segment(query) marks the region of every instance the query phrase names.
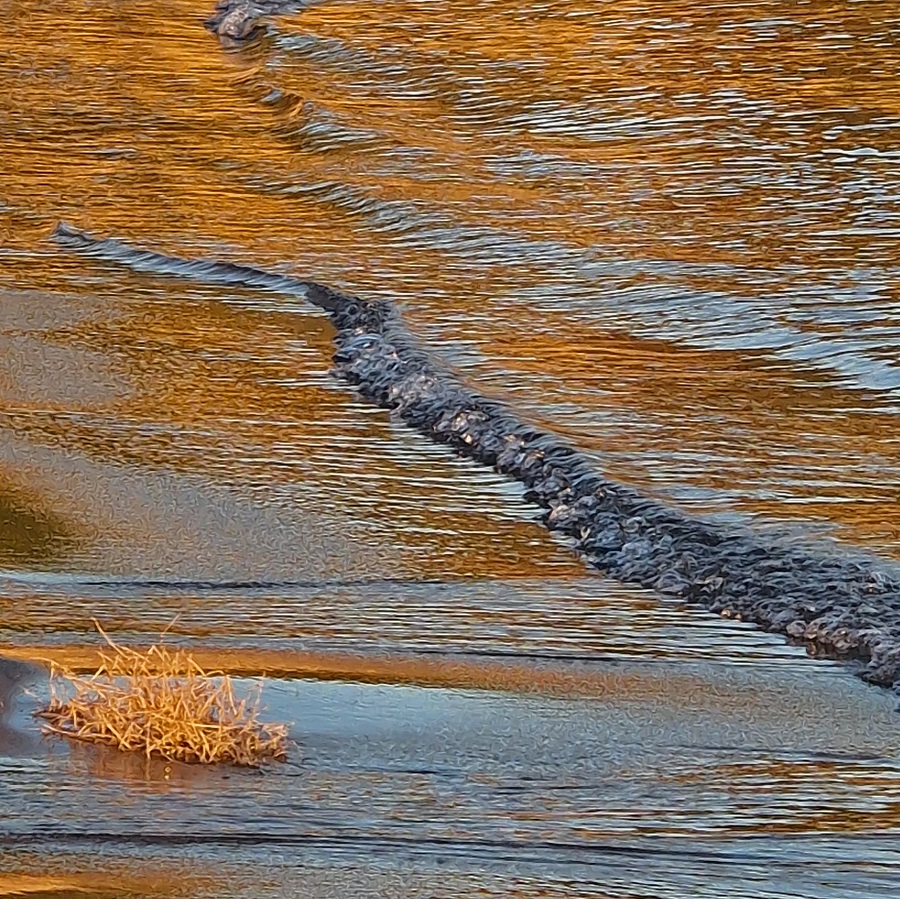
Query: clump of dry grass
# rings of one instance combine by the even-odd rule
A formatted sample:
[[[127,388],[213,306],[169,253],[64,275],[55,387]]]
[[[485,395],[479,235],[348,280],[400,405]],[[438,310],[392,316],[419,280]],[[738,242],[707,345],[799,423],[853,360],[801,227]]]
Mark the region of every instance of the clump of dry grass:
[[[287,726],[259,722],[259,691],[253,698],[237,700],[230,677],[206,672],[183,650],[169,650],[158,643],[143,651],[118,646],[97,626],[110,650],[100,652],[100,665],[93,674],[85,678],[55,664],[51,666],[49,706],[36,714],[44,720],[43,731],[79,741],[108,745],[127,752],[133,751],[170,760],[204,764],[222,762],[255,767],[266,759],[285,760],[287,747]]]

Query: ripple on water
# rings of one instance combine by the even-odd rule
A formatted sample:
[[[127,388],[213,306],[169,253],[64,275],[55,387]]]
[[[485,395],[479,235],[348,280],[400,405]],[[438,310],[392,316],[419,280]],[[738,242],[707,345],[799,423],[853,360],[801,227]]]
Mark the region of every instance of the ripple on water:
[[[273,22],[252,47],[224,54],[186,5],[25,2],[0,48],[16,86],[0,98],[0,357],[0,537],[2,636],[30,652],[85,648],[94,614],[118,634],[146,639],[176,620],[173,636],[223,652],[346,653],[420,652],[433,683],[497,687],[495,665],[507,665],[506,692],[276,681],[265,689],[273,713],[296,722],[300,765],[267,776],[137,770],[127,762],[38,742],[26,700],[0,720],[0,892],[232,896],[763,897],[893,897],[897,892],[897,722],[888,697],[777,638],[592,577],[536,525],[517,487],[447,457],[330,382],[330,331],[289,297],[169,282],[161,272],[123,275],[63,257],[46,239],[58,219],[184,257],[216,256],[398,303],[413,331],[482,390],[586,449],[611,477],[728,520],[747,515],[838,536],[896,556],[900,342],[897,9],[887,0],[853,4],[623,2],[605,9],[588,2],[326,3]]]
[[[141,858],[144,871],[168,867],[190,850],[192,878],[201,878],[227,853],[232,865],[275,867],[284,883],[303,882],[309,868],[333,873],[349,866],[379,878],[401,871],[424,880],[442,870],[464,882],[476,872],[521,878],[522,895],[531,895],[541,877],[561,890],[564,882],[604,883],[608,895],[624,897],[652,887],[648,895],[720,895],[723,886],[739,895],[767,896],[788,888],[834,899],[860,888],[888,897],[897,853],[893,841],[869,840],[863,863],[854,848],[858,835],[891,831],[898,788],[891,703],[834,672],[728,673],[709,666],[699,680],[712,701],[693,704],[691,696],[611,695],[605,701],[517,697],[490,692],[297,681],[270,681],[264,695],[270,717],[294,721],[295,759],[260,774],[153,764],[85,747],[34,744],[31,758],[3,758],[4,841],[16,866],[38,847],[79,872],[78,856],[91,851],[104,864]],[[757,693],[745,709],[731,699],[733,689]],[[821,715],[838,708],[842,713],[827,733],[821,727]],[[14,724],[27,728],[24,707]]]

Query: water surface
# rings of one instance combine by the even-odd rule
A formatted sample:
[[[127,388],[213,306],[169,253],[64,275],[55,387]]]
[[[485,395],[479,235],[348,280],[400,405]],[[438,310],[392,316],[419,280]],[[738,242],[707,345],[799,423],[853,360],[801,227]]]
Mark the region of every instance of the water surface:
[[[294,722],[298,757],[271,774],[167,773],[37,741],[27,696],[0,723],[2,803],[0,886],[150,895],[887,896],[896,893],[897,721],[890,698],[776,637],[603,580],[542,529],[517,486],[433,446],[331,379],[329,322],[291,298],[167,280],[67,257],[47,239],[57,220],[167,252],[251,263],[400,304],[411,331],[479,389],[593,454],[605,474],[697,511],[817,540],[839,539],[894,564],[899,555],[900,247],[899,15],[890,3],[750,2],[690,9],[660,0],[620,3],[328,2],[274,22],[257,42],[229,52],[202,29],[203,4],[14,2],[0,44],[6,63],[0,121],[0,639],[21,653],[72,652],[97,642],[92,616],[121,638],[149,639],[170,625],[173,639],[235,654],[332,652],[421,662],[420,683],[398,686],[388,660],[373,684],[277,679],[264,692],[273,714]]]

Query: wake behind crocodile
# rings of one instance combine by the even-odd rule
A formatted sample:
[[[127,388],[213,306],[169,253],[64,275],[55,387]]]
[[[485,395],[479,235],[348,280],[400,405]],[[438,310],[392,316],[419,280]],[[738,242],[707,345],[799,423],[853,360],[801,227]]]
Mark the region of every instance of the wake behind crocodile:
[[[865,681],[900,690],[900,581],[885,562],[844,552],[831,545],[801,544],[714,521],[680,510],[606,477],[586,455],[556,435],[526,423],[508,406],[479,394],[429,352],[409,333],[397,309],[387,301],[370,302],[317,283],[225,261],[179,258],[136,248],[115,239],[97,237],[60,223],[53,238],[65,248],[140,272],[275,292],[299,298],[328,313],[335,328],[334,373],[370,401],[386,409],[429,438],[526,486],[526,498],[544,509],[543,520],[548,529],[565,536],[586,562],[612,579],[645,587],[805,643],[813,653],[847,660]]]

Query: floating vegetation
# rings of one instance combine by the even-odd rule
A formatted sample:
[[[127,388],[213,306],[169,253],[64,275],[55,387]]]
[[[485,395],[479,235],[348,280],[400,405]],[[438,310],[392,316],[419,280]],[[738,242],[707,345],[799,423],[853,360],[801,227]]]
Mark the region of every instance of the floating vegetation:
[[[289,732],[285,725],[260,723],[260,691],[248,698],[238,699],[229,676],[204,671],[185,650],[171,650],[158,643],[144,650],[122,647],[112,641],[97,625],[109,648],[100,652],[97,671],[84,677],[54,663],[51,667],[49,705],[35,714],[44,720],[43,732],[74,740],[110,746],[120,750],[173,761],[202,764],[224,763],[255,767],[267,760],[286,760]]]

